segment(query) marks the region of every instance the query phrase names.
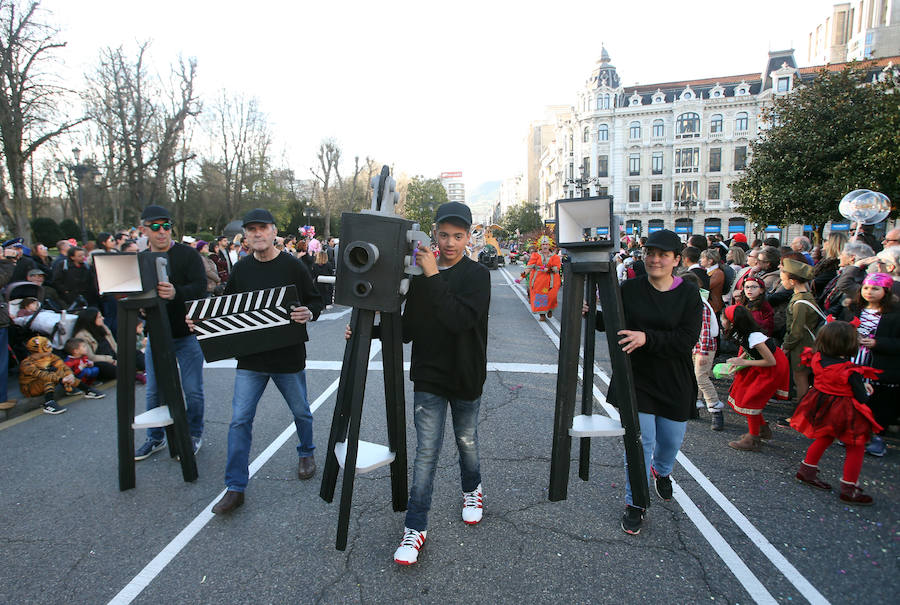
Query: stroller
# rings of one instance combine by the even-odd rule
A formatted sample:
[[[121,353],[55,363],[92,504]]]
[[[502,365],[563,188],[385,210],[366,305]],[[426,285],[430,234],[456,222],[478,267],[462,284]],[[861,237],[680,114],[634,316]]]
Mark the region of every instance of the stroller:
[[[72,336],[74,325],[77,319],[77,313],[59,312],[40,308],[36,313],[16,318],[23,298],[32,297],[40,301],[44,298],[43,286],[27,281],[9,283],[2,291],[3,298],[7,302],[11,323],[9,330],[9,343],[11,351],[10,365],[16,364],[29,355],[24,345],[28,339],[36,335],[42,335],[48,338],[55,353],[60,354],[67,340]]]

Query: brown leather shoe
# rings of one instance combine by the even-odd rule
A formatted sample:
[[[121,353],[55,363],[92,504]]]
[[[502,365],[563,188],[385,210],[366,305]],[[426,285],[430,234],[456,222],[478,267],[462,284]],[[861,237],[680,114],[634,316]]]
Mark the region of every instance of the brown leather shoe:
[[[244,493],[232,490],[228,490],[219,502],[212,508],[212,512],[218,515],[227,514],[231,512],[242,505],[244,501]]]
[[[770,426],[767,422],[763,422],[760,428],[760,433],[759,437],[763,440],[772,440],[773,436],[772,430]]]
[[[316,464],[313,456],[299,458],[298,469],[298,479],[303,480],[307,480],[313,477],[316,471]]]
[[[759,436],[756,436],[746,433],[738,440],[729,442],[728,446],[734,449],[742,451],[760,451],[761,447],[761,440]]]

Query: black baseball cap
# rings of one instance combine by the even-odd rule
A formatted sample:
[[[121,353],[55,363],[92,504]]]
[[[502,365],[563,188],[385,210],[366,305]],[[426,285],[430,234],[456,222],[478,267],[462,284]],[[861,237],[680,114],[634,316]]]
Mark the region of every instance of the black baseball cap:
[[[157,205],[148,205],[142,212],[140,218],[142,222],[146,222],[156,220],[167,219],[171,220],[171,213],[164,207]]]
[[[684,246],[677,234],[667,229],[662,229],[649,234],[644,248],[656,248],[665,251],[672,251],[679,254]]]
[[[437,209],[435,217],[435,223],[438,224],[450,218],[456,218],[461,220],[468,226],[472,226],[472,216],[469,207],[464,204],[457,202],[448,202],[443,204]]]
[[[243,216],[242,227],[246,227],[248,224],[257,223],[274,224],[275,220],[271,213],[268,210],[260,208],[256,208],[249,211]]]

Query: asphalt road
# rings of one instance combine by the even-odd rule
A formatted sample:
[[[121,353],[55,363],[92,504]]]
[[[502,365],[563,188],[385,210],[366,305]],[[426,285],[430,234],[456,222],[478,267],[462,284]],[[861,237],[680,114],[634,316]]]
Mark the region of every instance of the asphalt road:
[[[591,448],[591,480],[578,480],[576,443],[567,500],[553,504],[547,500],[557,358],[557,318],[542,324],[527,310],[512,267],[492,272],[489,363],[479,425],[486,513],[482,523],[471,527],[461,523],[459,476],[450,426],[437,473],[427,542],[417,565],[405,568],[391,561],[403,527],[403,514],[391,511],[388,468],[357,477],[348,547],[343,553],[334,549],[339,499],[326,504],[318,495],[342,352],[347,309],[336,307],[310,328],[308,379],[320,472],[312,482],[296,481],[296,441],[286,404],[272,384],[265,393],[256,418],[251,460],[257,460],[244,506],[225,519],[208,512],[222,491],[234,370],[226,367],[205,369],[206,425],[197,482],[183,483],[178,465],[163,452],[137,465],[137,489],[118,492],[114,393],[102,400],[77,400],[60,416],[37,415],[25,421],[0,426],[0,603],[339,603],[606,603],[895,602],[898,589],[898,450],[894,446],[884,459],[866,458],[861,482],[877,503],[869,508],[845,506],[836,496],[800,485],[792,478],[809,440],[782,428],[760,454],[733,451],[724,444],[746,430],[737,415],[727,413],[724,433],[710,432],[707,417],[691,422],[675,472],[676,500],[665,504],[654,493],[644,530],[637,536],[624,535],[619,526],[624,497],[621,438],[594,438]],[[386,444],[382,373],[376,368],[369,373],[361,437]],[[844,453],[834,446],[822,460],[822,477],[837,485]],[[410,385],[407,380],[407,436],[411,465],[415,446]],[[595,410],[606,414],[604,381],[597,377]],[[598,334],[598,366],[608,372],[605,339]]]

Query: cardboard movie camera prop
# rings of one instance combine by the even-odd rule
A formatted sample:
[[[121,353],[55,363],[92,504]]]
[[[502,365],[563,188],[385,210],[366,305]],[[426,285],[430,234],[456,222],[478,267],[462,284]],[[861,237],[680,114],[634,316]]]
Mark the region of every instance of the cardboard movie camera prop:
[[[395,183],[386,165],[373,180],[374,195],[371,209],[356,213],[343,213],[341,220],[341,242],[337,261],[335,284],[335,303],[362,309],[385,312],[397,312],[409,287],[409,276],[421,274],[422,270],[416,263],[416,250],[430,250],[430,235],[419,230],[418,224],[396,215],[393,208],[398,196],[394,189]]]
[[[168,259],[165,253],[144,252],[140,253],[95,254],[92,259],[97,273],[98,290],[100,294],[117,294],[130,295],[135,298],[140,297],[151,297],[156,295],[156,287],[158,283],[168,281]]]
[[[557,233],[557,241],[559,246],[566,249],[571,257],[590,255],[595,252],[611,249],[618,245],[618,222],[613,214],[613,198],[609,196],[598,196],[594,197],[561,199],[556,201]]]

